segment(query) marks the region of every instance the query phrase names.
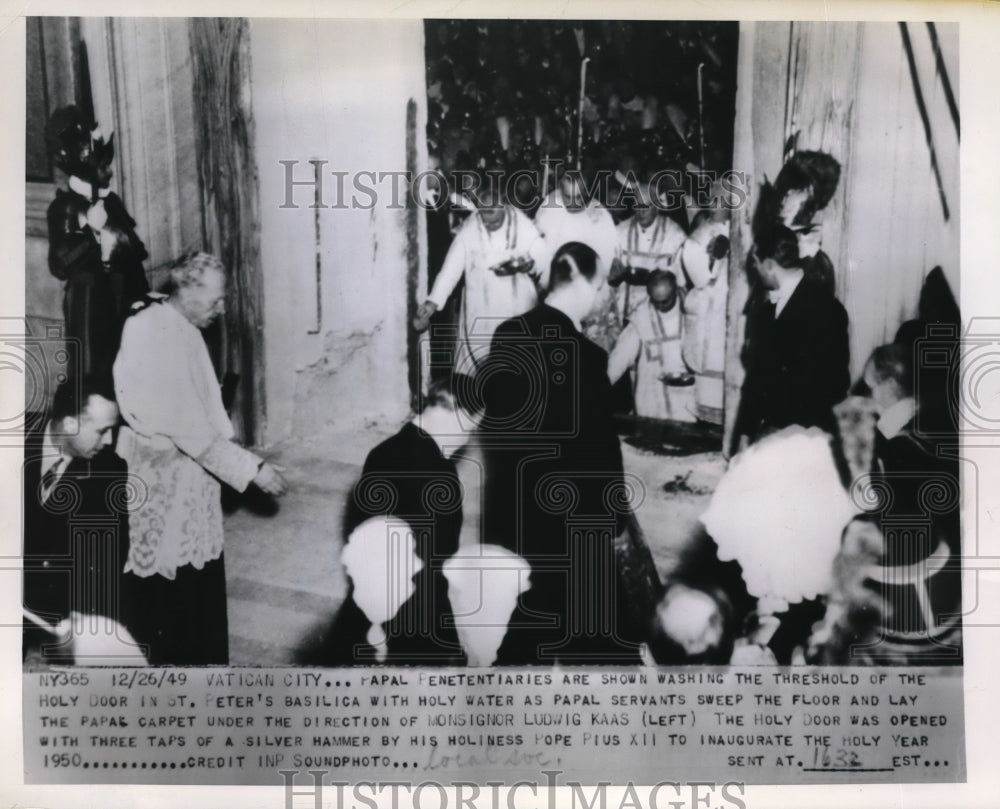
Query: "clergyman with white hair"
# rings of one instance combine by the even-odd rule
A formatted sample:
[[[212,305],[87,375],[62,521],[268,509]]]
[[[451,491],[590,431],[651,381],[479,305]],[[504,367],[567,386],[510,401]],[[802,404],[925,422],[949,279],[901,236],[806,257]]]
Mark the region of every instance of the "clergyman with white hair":
[[[130,545],[124,569],[133,584],[138,613],[133,624],[137,640],[148,646],[151,665],[228,664],[228,624],[223,546],[222,481],[241,492],[252,483],[270,495],[282,495],[287,487],[278,469],[233,441],[234,430],[224,406],[219,383],[201,332],[224,311],[225,268],[217,258],[201,252],[183,258],[171,271],[172,291],[167,295],[151,295],[136,305],[124,326],[121,347],[113,367],[115,389],[124,422],[116,449],[129,466],[130,472],[144,482],[147,495],[129,506]]]

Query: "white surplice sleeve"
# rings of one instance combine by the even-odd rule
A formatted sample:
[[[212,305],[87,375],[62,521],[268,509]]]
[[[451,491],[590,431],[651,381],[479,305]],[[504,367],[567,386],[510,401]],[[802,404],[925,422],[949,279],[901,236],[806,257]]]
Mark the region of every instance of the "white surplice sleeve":
[[[440,270],[436,278],[428,299],[436,305],[439,310],[443,309],[449,297],[463,276],[467,263],[467,251],[464,234],[464,225],[452,241]],[[472,214],[467,223],[472,221],[476,214]]]
[[[137,435],[164,447],[169,442],[221,480],[241,491],[255,478],[261,459],[232,442],[233,429],[222,403],[220,391],[206,346],[200,332],[168,303],[156,303],[125,321],[119,353],[113,368],[116,394],[123,419]]]
[[[609,356],[608,365],[608,377],[613,386],[621,377],[637,360],[641,349],[642,343],[639,332],[631,321],[622,331],[616,343]]]
[[[529,255],[536,264],[539,289],[544,291],[548,290],[550,279],[551,262],[559,245],[553,243],[557,238],[553,231],[553,221],[554,217],[552,211],[546,207],[546,202],[550,202],[551,198],[547,198],[535,214],[533,224],[538,235],[529,248]]]

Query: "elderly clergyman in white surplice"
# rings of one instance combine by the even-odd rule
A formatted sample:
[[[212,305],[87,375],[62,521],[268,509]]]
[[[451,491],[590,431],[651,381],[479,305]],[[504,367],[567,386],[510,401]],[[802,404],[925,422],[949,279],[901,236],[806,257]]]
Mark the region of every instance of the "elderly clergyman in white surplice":
[[[419,332],[427,329],[434,313],[443,308],[459,282],[464,278],[465,288],[461,303],[453,369],[457,373],[474,376],[487,354],[497,326],[506,319],[526,313],[536,305],[545,268],[534,260],[541,251],[541,238],[533,223],[522,211],[504,202],[499,189],[488,189],[482,194],[477,211],[468,217],[456,234],[427,299],[418,309],[413,325]]]
[[[234,430],[223,405],[219,383],[200,330],[211,324],[224,311],[225,269],[217,258],[200,252],[181,261],[171,272],[173,290],[169,296],[151,295],[125,322],[120,350],[114,365],[115,389],[124,422],[116,449],[145,487],[130,504],[130,546],[125,567],[141,616],[135,632],[140,643],[149,644],[149,662],[154,665],[228,664],[228,630],[223,553],[223,525],[220,499],[222,481],[241,492],[252,482],[271,495],[283,494],[286,485],[277,469],[233,442]]]

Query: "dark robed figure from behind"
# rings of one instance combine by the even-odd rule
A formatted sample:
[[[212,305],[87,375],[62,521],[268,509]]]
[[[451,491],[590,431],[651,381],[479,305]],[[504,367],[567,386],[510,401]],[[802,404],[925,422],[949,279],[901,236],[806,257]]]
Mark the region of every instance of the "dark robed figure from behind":
[[[589,314],[606,282],[606,272],[592,248],[575,241],[562,246],[552,260],[550,290],[547,301],[522,316],[505,321],[496,331],[482,381],[486,404],[482,439],[487,449],[486,539],[522,555],[532,565],[530,588],[523,595],[498,654],[497,664],[553,663],[606,664],[638,662],[636,647],[622,637],[625,611],[615,572],[614,541],[625,530],[628,514],[620,443],[613,424],[611,387],[607,374],[608,353],[581,334],[580,321]]]
[[[376,633],[384,637],[378,651],[368,640],[373,622],[359,605],[367,600],[357,589],[372,584],[378,589],[397,579],[400,569],[364,570],[367,582],[353,582],[333,625],[321,662],[327,665],[348,665],[380,662],[396,665],[461,665],[466,661],[454,624],[446,580],[442,572],[443,565],[458,549],[463,517],[463,493],[453,458],[476,428],[477,419],[461,394],[470,388],[467,377],[459,376],[435,381],[423,399],[421,412],[367,455],[362,474],[349,497],[343,531],[348,544],[361,541],[351,534],[372,517],[386,517],[384,542],[390,542],[389,533],[413,531],[418,568],[412,578],[413,591],[395,613],[380,623]],[[406,565],[406,561],[390,554],[388,564]]]

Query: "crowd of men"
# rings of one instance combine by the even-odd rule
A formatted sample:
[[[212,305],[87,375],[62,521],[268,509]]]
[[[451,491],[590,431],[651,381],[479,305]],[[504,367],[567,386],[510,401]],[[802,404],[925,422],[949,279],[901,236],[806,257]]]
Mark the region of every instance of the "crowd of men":
[[[599,186],[592,175],[568,172],[559,175],[532,218],[504,196],[502,184],[487,184],[475,197],[475,211],[458,226],[426,301],[419,308],[414,325],[419,332],[431,327],[431,340],[440,347],[433,354],[454,358],[431,368],[432,374],[455,372],[475,376],[497,327],[504,319],[526,313],[548,294],[550,264],[558,248],[573,241],[585,244],[597,254],[608,280],[593,310],[583,316],[583,333],[612,356],[613,383],[625,378],[624,395],[615,394],[615,410],[649,418],[693,422],[698,418],[721,425],[728,254],[728,210],[722,197],[705,197],[709,204],[695,200],[649,175],[628,177],[625,194],[632,202],[632,215],[618,222],[593,191]]]
[[[650,558],[637,509],[643,483],[627,476],[614,417],[621,404],[613,386],[633,369],[630,405],[639,416],[670,421],[719,421],[729,255],[726,209],[689,205],[683,225],[670,216],[648,176],[626,179],[634,198],[632,215],[617,224],[578,173],[560,175],[532,219],[495,189],[481,195],[458,230],[412,326],[422,332],[457,296],[460,325],[445,373],[439,373],[410,422],[371,452],[346,507],[343,558],[352,586],[334,624],[329,664],[616,664],[641,662],[644,650],[657,662],[852,662],[859,643],[875,662],[888,662],[870,649],[891,636],[896,662],[958,662],[960,654],[955,561],[960,553],[957,504],[940,506],[914,533],[910,513],[926,502],[925,484],[956,488],[957,472],[939,450],[953,432],[928,442],[923,415],[941,421],[940,401],[916,389],[913,358],[925,323],[905,323],[893,344],[876,349],[865,367],[866,408],[854,411],[852,432],[842,409],[850,384],[847,313],[835,296],[834,269],[816,241],[817,217],[833,195],[840,169],[827,154],[800,151],[761,192],[754,218],[743,362],[745,373],[728,476],[766,465],[805,433],[818,441],[840,498],[860,475],[892,494],[889,505],[825,528],[836,584],[809,593],[772,578],[773,592],[756,592],[754,564],[774,553],[772,538],[746,521],[742,574],[719,558],[724,536],[692,538],[701,557],[661,583]],[[280,469],[238,445],[201,332],[224,312],[226,269],[217,258],[198,252],[178,260],[163,294],[114,280],[141,267],[142,245],[107,192],[109,151],[88,122],[68,111],[52,118],[51,141],[76,197],[60,193],[50,210],[50,269],[66,282],[68,335],[86,346],[86,374],[61,385],[40,434],[32,437],[25,470],[25,655],[80,659],[87,615],[111,619],[113,640],[88,659],[158,664],[226,664],[229,648],[220,485],[280,495],[287,489]],[[478,452],[484,475],[481,553],[460,554],[463,494],[454,459]],[[486,604],[469,601],[468,574],[480,565],[510,586]],[[760,479],[758,501],[781,496]],[[89,531],[82,515],[104,523],[104,533]],[[100,303],[76,311],[80,293]],[[795,537],[808,549],[815,536]]]
[[[792,157],[773,184],[761,189],[747,266],[751,281],[742,356],[745,374],[733,438],[734,470],[781,467],[806,470],[793,483],[804,500],[817,487],[829,525],[810,537],[808,519],[795,539],[809,569],[768,584],[775,592],[752,589],[777,549],[750,511],[729,516],[737,524],[736,572],[721,559],[712,536],[691,537],[690,552],[666,583],[633,574],[646,560],[613,416],[616,404],[612,386],[630,367],[636,370],[635,413],[675,422],[716,415],[691,383],[709,369],[721,376],[728,243],[724,212],[699,211],[690,234],[656,208],[649,185],[637,185],[635,213],[617,226],[574,174],[563,177],[532,220],[497,196],[486,198],[462,226],[414,326],[425,330],[464,274],[467,289],[454,358],[459,433],[445,437],[462,445],[473,431],[485,474],[482,547],[507,549],[528,562],[530,573],[496,647],[483,659],[499,664],[638,662],[643,650],[659,662],[834,663],[960,662],[957,499],[913,527],[916,490],[928,485],[957,490],[957,468],[941,455],[955,431],[929,438],[917,428],[921,406],[914,392],[914,338],[927,323],[908,322],[892,344],[875,349],[855,390],[865,396],[847,400],[851,384],[847,312],[836,296],[833,268],[816,239],[817,216],[831,199],[840,168],[827,154],[803,152]],[[754,513],[797,496],[782,483],[756,478]],[[407,486],[423,461],[403,452],[380,480],[391,488]],[[888,495],[887,501],[847,509],[848,491],[861,478]],[[449,605],[423,588],[430,627],[454,625]],[[372,651],[361,642],[353,650],[367,659],[427,662],[411,652]],[[421,543],[420,565],[445,575],[449,554],[438,558]],[[452,663],[466,659],[453,636],[437,658]],[[437,516],[424,496],[416,524],[434,529]],[[396,437],[372,453],[368,477]],[[631,602],[651,601],[661,606],[637,614]],[[693,347],[684,340],[687,330],[701,338]],[[367,517],[386,513],[381,503]]]

